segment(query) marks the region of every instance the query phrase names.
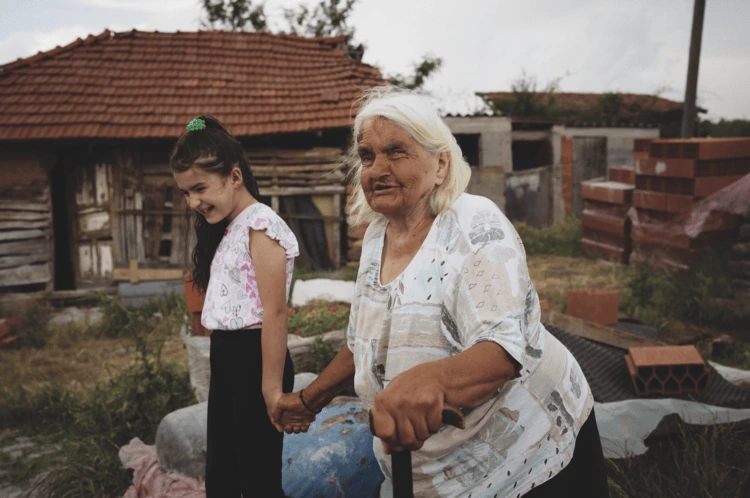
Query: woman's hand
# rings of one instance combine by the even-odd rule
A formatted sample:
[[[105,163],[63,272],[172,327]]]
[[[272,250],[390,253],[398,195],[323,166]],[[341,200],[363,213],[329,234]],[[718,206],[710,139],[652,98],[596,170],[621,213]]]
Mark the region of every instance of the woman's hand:
[[[287,434],[305,432],[309,429],[310,423],[315,420],[316,414],[304,406],[300,397],[299,392],[284,394],[278,397],[272,408],[269,409],[269,415],[272,422],[279,432],[283,431]]]
[[[400,451],[404,449],[417,450],[421,448],[426,440],[438,431],[442,423],[442,414],[445,403],[445,392],[439,378],[435,363],[426,363],[414,367],[395,377],[382,392],[376,395],[371,412],[373,430],[376,436],[381,439],[385,451],[388,455],[393,451]]]

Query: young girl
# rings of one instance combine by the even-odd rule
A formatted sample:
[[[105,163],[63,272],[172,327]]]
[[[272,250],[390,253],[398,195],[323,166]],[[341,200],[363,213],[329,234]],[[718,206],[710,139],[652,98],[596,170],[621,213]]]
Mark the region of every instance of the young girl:
[[[195,228],[198,240],[192,255],[194,283],[206,295],[201,322],[211,333],[206,469],[206,497],[284,497],[281,482],[283,433],[279,432],[268,415],[281,395],[292,390],[294,378],[293,365],[287,347],[287,304],[295,257],[299,255],[297,240],[285,222],[271,209],[258,201],[258,188],[239,142],[214,118],[202,116],[190,122],[171,153],[170,164],[174,177],[190,209],[196,210]]]

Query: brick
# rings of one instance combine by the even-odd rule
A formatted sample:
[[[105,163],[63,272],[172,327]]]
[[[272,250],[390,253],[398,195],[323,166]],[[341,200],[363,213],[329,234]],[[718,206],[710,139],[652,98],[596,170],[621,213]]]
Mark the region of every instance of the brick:
[[[624,246],[617,246],[600,242],[583,237],[580,242],[582,251],[589,256],[623,264],[627,264],[629,259],[629,254],[627,250]]]
[[[698,198],[706,197],[713,194],[730,185],[743,177],[743,175],[730,175],[732,176],[705,177],[695,178],[694,190],[693,195]]]
[[[614,246],[620,248],[627,248],[629,245],[629,236],[623,232],[616,233],[600,230],[588,227],[583,227],[583,238],[603,244]]]
[[[640,208],[671,213],[680,213],[690,211],[694,203],[693,197],[684,195],[675,194],[671,194],[641,190],[635,190],[633,193],[633,205]]]
[[[629,205],[614,204],[592,200],[583,200],[583,210],[586,211],[597,212],[595,213],[622,218],[626,217],[630,207]]]
[[[618,182],[598,181],[585,181],[581,183],[581,195],[582,199],[591,200],[615,204],[629,205],[632,201],[632,196],[633,186]]]
[[[539,304],[540,302],[540,310],[543,311],[549,311],[550,309],[550,305],[548,301],[543,299],[540,299]]]
[[[651,142],[650,147],[650,156],[654,158],[712,159],[722,159],[750,157],[750,138],[696,138],[692,139],[664,139]]]
[[[635,153],[644,153],[642,152],[650,153],[650,144],[654,139],[639,138],[634,140],[633,149]]]
[[[633,249],[629,257],[629,265],[636,266],[647,264],[654,267],[685,272],[706,254],[704,249],[678,249],[640,242],[633,240]]]
[[[626,232],[627,219],[625,217],[613,216],[600,212],[584,209],[581,216],[582,225],[584,228],[589,228],[601,231],[625,236]]]
[[[693,345],[681,346],[631,347],[625,357],[627,367],[637,395],[659,394],[664,395],[673,395],[691,392],[702,393],[706,391],[710,373],[706,363]]]
[[[192,280],[192,273],[188,272],[184,277],[184,289],[187,308],[190,313],[194,313],[202,311],[204,305],[205,295],[196,288],[194,288]]]
[[[675,159],[665,158],[648,158],[635,161],[635,167],[636,175],[689,178],[715,176],[741,176],[750,172],[750,158],[741,158],[716,160]]]
[[[581,289],[569,290],[567,294],[566,305],[566,314],[594,323],[605,325],[616,323],[618,321],[619,299],[619,292],[601,289],[586,288],[588,289]]]
[[[633,205],[640,208],[661,211],[666,211],[666,198],[663,193],[659,193],[641,190],[635,190],[632,197]]]
[[[623,183],[630,185],[635,185],[635,168],[627,166],[614,167],[608,167],[608,180],[611,181]]]

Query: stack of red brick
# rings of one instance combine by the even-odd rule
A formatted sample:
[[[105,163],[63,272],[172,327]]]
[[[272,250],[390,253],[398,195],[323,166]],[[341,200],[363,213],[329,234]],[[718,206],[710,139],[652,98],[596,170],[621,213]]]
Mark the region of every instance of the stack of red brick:
[[[690,212],[696,202],[735,182],[750,171],[750,138],[730,139],[682,139],[654,140],[648,143],[648,154],[643,150],[636,152],[636,166],[635,187],[632,200],[635,210],[631,213],[633,250],[629,262],[638,263],[656,255],[660,261],[673,268],[686,269],[699,258],[703,250],[720,240],[726,239],[730,234],[725,231],[706,232],[693,239],[681,232],[670,229],[669,222],[683,214]],[[638,148],[645,149],[646,141],[641,141]]]
[[[584,252],[592,256],[601,257],[622,263],[627,264],[630,252],[629,222],[627,218],[627,213],[631,205],[634,186],[635,173],[633,168],[623,166],[608,168],[608,181],[594,180],[586,181],[581,183],[581,197],[583,201],[582,223],[583,231],[581,246]]]

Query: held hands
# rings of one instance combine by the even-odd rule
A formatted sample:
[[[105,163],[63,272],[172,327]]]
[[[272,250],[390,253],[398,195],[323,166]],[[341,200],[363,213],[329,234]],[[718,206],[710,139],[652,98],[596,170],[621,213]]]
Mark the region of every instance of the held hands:
[[[445,404],[445,394],[434,366],[428,363],[417,366],[395,377],[381,393],[377,394],[371,411],[371,430],[381,440],[386,454],[404,449],[417,450],[421,448],[426,440],[440,430]]]
[[[275,404],[269,405],[269,416],[272,422],[278,431],[288,433],[286,434],[305,432],[309,429],[310,423],[314,421],[316,417],[316,413],[306,407],[302,401],[301,392],[283,394],[276,399]]]

